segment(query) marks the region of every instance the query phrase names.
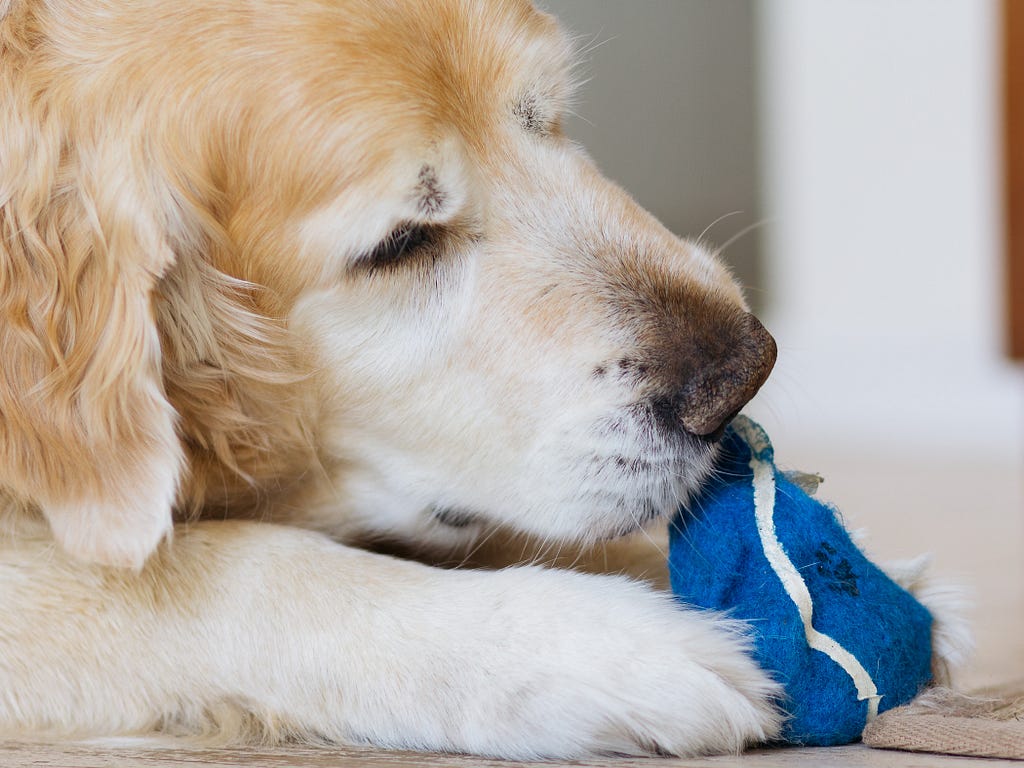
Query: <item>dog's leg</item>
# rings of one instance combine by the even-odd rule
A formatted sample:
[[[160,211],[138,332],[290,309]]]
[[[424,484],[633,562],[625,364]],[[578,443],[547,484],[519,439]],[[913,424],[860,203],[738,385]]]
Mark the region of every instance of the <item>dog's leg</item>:
[[[300,737],[395,747],[472,752],[507,757],[566,757],[600,751],[691,753],[731,751],[774,735],[780,718],[769,702],[776,689],[746,656],[736,626],[714,616],[686,611],[645,587],[625,579],[527,567],[496,571],[448,571],[347,548],[311,532],[252,523],[206,523],[177,531],[172,547],[162,547],[139,574],[77,563],[42,539],[5,545],[0,558],[0,730],[8,733],[123,734],[163,730],[175,733],[251,729],[256,726],[262,738]]]

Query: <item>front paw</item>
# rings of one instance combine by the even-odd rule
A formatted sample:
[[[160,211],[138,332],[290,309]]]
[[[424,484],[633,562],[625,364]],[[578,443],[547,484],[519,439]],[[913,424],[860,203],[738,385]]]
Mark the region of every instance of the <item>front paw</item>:
[[[774,703],[781,691],[750,658],[742,626],[716,615],[684,609],[667,596],[625,579],[522,567],[496,573],[476,574],[475,595],[490,593],[493,602],[483,625],[462,620],[461,656],[444,686],[448,692],[467,685],[470,701],[450,742],[441,748],[516,758],[570,758],[599,753],[688,755],[730,753],[777,736],[782,718]]]

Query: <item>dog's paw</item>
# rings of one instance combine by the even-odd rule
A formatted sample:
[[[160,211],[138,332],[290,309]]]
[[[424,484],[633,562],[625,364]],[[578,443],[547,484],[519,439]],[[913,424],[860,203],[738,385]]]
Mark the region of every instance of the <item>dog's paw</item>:
[[[777,736],[782,718],[774,703],[781,690],[750,658],[743,626],[719,616],[685,609],[666,596],[627,579],[529,568],[480,575],[479,593],[491,593],[494,603],[488,615],[486,631],[464,640],[461,670],[448,679],[447,691],[456,683],[471,686],[473,702],[455,739],[444,748],[515,758],[568,758],[600,753],[689,755],[731,753]]]

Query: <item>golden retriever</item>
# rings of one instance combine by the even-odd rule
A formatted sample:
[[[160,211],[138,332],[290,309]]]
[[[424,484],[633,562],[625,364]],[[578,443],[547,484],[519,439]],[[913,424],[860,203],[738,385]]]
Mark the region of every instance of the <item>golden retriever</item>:
[[[380,553],[385,544],[437,563],[462,556],[495,531],[519,532],[547,542],[585,544],[618,537],[673,511],[709,472],[716,436],[768,377],[776,347],[714,255],[671,234],[601,173],[562,132],[573,46],[553,20],[523,0],[0,0],[0,481],[5,535],[0,546],[0,732],[19,735],[218,734],[224,738],[297,739],[469,752],[515,758],[579,756],[597,752],[690,754],[736,750],[778,732],[777,686],[746,656],[742,627],[719,616],[681,609],[661,593],[623,577],[526,566],[497,570],[445,569]]]

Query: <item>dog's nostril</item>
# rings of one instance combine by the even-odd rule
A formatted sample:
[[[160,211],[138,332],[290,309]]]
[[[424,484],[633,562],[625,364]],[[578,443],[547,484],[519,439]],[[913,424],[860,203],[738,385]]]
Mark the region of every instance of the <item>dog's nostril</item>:
[[[738,409],[725,418],[719,426],[712,432],[705,434],[694,435],[704,442],[710,444],[718,442],[723,436],[728,426],[739,414],[742,409]]]
[[[671,433],[685,430],[705,443],[713,443],[718,441],[724,434],[726,427],[739,413],[739,409],[725,417],[717,428],[707,433],[697,433],[686,427],[684,416],[686,405],[677,397],[675,398],[655,398],[649,402],[650,412],[657,424],[664,430]]]
[[[700,366],[691,376],[679,397],[679,417],[683,427],[692,434],[712,440],[757,392],[768,377],[776,361],[777,349],[774,339],[753,315],[746,313],[724,335],[716,346],[719,352],[701,361]]]

